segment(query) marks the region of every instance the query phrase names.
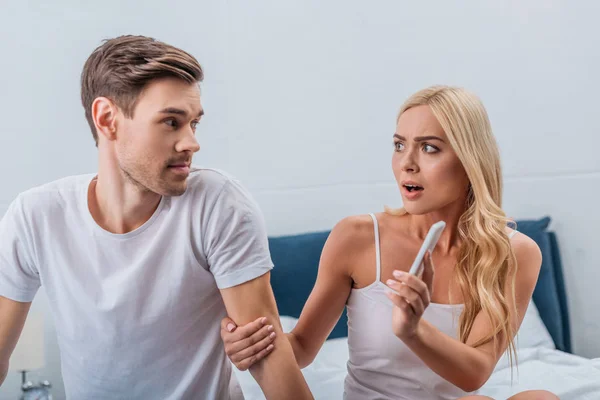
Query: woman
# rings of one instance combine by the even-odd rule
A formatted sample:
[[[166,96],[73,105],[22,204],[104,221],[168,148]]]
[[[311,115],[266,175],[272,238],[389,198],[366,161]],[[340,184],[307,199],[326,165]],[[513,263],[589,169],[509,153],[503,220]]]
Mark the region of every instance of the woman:
[[[534,290],[541,264],[541,251],[532,239],[508,227],[508,220],[501,208],[502,182],[499,155],[485,109],[477,97],[460,88],[436,86],[421,91],[410,97],[401,108],[394,137],[393,171],[403,199],[403,208],[370,215],[345,218],[334,227],[323,249],[316,283],[296,326],[288,335],[298,363],[302,369],[312,362],[346,306],[348,315],[349,358],[344,397],[348,399],[456,399],[477,391],[488,379],[503,352],[515,355],[514,338]],[[239,369],[245,369],[272,351],[270,329],[259,322],[232,331],[222,330],[226,352]],[[446,221],[446,227],[433,253],[426,255],[422,277],[406,274],[430,226],[437,221]],[[550,392],[532,391],[515,395],[514,399],[557,399]],[[236,329],[227,318],[222,326]]]

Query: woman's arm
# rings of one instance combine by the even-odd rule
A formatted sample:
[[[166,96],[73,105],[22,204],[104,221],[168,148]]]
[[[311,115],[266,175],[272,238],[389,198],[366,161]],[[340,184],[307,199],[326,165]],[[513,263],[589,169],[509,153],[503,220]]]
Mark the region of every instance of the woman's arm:
[[[324,246],[321,256],[316,283],[305,305],[295,328],[287,336],[299,366],[303,369],[312,362],[342,314],[352,286],[351,272],[358,254],[362,253],[367,245],[373,241],[373,227],[370,217],[346,217],[333,228]],[[262,358],[267,357],[271,350],[267,350],[272,342],[268,338],[269,332],[265,323],[255,322],[252,326],[234,327],[230,330],[225,328],[234,321],[226,318],[222,324],[222,336],[227,354],[238,368],[245,369]]]
[[[493,340],[477,347],[472,346],[492,331],[492,326],[482,311],[476,318],[466,344],[443,333],[423,319],[419,319],[414,329],[400,329],[403,342],[431,369],[446,380],[466,391],[470,392],[479,389],[489,378],[502,354],[507,350],[508,342],[505,337],[499,336],[495,348]],[[536,243],[525,235],[519,234],[512,241],[517,261],[517,270],[515,291],[517,315],[513,316],[512,322],[516,332],[523,319],[536,283],[541,264],[541,253]],[[389,286],[406,294],[406,298],[424,309],[428,303],[427,284],[414,276],[405,275],[399,279],[405,286],[398,283]],[[390,297],[401,313],[407,320],[416,318],[413,308],[403,299],[393,293]],[[424,301],[420,300],[402,286],[410,287]]]
[[[341,316],[353,285],[352,277],[352,269],[355,264],[356,260],[373,240],[373,223],[369,217],[350,217],[343,220],[334,227],[324,247],[321,257],[316,283],[306,303],[296,326],[289,335],[298,363],[301,368],[308,366],[314,359]]]

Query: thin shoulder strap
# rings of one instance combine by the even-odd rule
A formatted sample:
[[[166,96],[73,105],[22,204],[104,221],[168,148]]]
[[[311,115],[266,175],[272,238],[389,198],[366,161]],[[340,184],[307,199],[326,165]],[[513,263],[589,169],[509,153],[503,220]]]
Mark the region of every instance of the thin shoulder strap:
[[[376,282],[380,281],[381,277],[381,265],[380,248],[379,231],[378,224],[376,216],[372,213],[368,214],[370,215],[373,221],[374,225],[375,246],[376,254]]]
[[[517,233],[517,231],[515,228],[508,236],[509,240],[510,239]]]

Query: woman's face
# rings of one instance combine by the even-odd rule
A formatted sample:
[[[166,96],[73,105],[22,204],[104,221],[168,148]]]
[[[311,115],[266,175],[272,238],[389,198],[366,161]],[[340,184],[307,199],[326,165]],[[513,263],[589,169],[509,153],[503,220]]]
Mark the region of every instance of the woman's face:
[[[393,171],[401,192],[404,207],[409,214],[419,215],[437,211],[459,202],[465,205],[469,181],[461,162],[452,148],[445,133],[430,107],[426,105],[414,107],[404,112],[399,118],[394,137],[394,154],[392,160]]]

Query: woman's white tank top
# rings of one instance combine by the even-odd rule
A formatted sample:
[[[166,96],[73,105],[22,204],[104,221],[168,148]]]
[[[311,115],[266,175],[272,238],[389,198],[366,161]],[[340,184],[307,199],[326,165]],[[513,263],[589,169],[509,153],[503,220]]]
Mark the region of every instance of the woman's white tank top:
[[[345,380],[344,399],[348,400],[403,399],[419,399],[426,400],[455,399],[469,394],[436,374],[399,339],[392,332],[392,303],[385,294],[386,285],[381,280],[381,263],[378,222],[374,214],[370,214],[374,222],[376,259],[376,281],[364,288],[352,289],[347,304],[349,360],[347,366],[348,375]],[[431,303],[424,312],[423,318],[444,333],[454,338],[458,338],[458,322],[464,306],[460,304],[454,305]]]

